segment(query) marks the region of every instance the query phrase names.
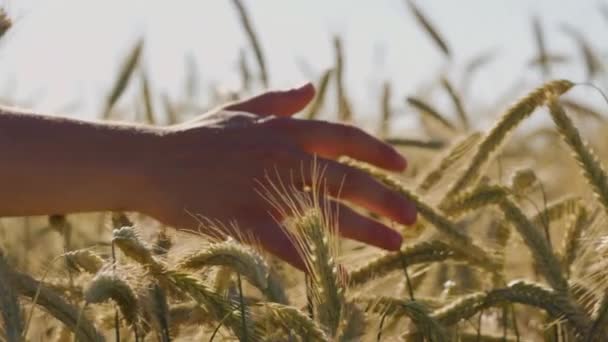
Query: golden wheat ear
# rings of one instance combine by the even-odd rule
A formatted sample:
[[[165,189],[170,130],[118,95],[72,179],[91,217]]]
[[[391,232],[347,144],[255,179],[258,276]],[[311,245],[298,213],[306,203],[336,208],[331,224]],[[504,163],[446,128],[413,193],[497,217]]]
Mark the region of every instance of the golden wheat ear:
[[[271,327],[280,327],[288,332],[293,330],[293,331],[304,339],[315,341],[328,341],[329,339],[324,330],[313,320],[307,315],[297,308],[277,303],[263,303],[262,306],[265,314],[262,318]]]
[[[426,338],[430,341],[449,341],[447,332],[437,319],[433,318],[429,309],[422,303],[418,301],[398,299],[384,296],[378,297],[365,297],[357,299],[358,302],[365,304],[366,308],[365,310],[385,316],[395,318],[406,316],[411,319],[417,330],[418,338]]]
[[[605,211],[608,213],[608,176],[603,165],[592,150],[585,141],[581,138],[580,134],[570,118],[566,114],[561,105],[557,102],[555,98],[551,98],[549,105],[549,109],[553,120],[557,127],[559,132],[563,139],[573,151],[574,156],[578,162],[584,176],[587,181],[592,188],[598,200],[603,206]]]
[[[327,191],[324,181],[324,170],[314,161],[310,170],[300,170],[304,178],[304,172],[311,175],[312,183],[305,189],[298,188],[293,184],[285,185],[279,177],[277,181],[267,176],[267,184],[260,184],[262,188],[260,192],[282,216],[283,220],[277,220],[290,238],[298,253],[304,262],[313,285],[312,289],[312,297],[319,320],[323,325],[330,336],[335,337],[341,320],[345,293],[346,289],[339,273],[339,267],[336,262],[338,249],[337,242],[338,229],[336,219],[338,213],[334,212],[330,202],[322,202],[322,199],[327,197]]]
[[[506,111],[500,119],[479,144],[475,155],[464,172],[450,187],[444,197],[446,201],[451,197],[474,183],[479,178],[481,171],[489,161],[492,154],[500,147],[507,135],[525,119],[531,115],[536,108],[563,94],[573,87],[575,83],[565,80],[558,80],[549,82],[538,88],[516,103]]]
[[[87,303],[101,303],[111,299],[114,300],[120,309],[123,316],[128,324],[135,327],[138,323],[138,304],[135,292],[127,281],[115,274],[117,273],[107,270],[103,270],[96,275],[88,286],[84,293],[84,298]]]

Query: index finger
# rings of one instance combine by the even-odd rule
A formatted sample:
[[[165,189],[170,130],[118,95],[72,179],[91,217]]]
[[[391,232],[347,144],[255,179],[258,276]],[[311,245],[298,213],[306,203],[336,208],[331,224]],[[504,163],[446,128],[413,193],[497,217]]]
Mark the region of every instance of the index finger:
[[[352,126],[322,121],[280,118],[269,122],[270,125],[275,125],[283,129],[296,144],[305,151],[311,154],[315,154],[328,159],[335,159],[345,155],[363,161],[388,170],[397,171],[403,171],[407,165],[407,160],[392,147],[360,129]]]
[[[239,102],[224,106],[224,110],[235,111],[243,111],[255,114],[261,116],[274,115],[282,117],[288,117],[302,110],[312,99],[315,95],[315,88],[311,83],[307,83],[302,86],[288,90],[272,91],[266,92],[251,98]]]

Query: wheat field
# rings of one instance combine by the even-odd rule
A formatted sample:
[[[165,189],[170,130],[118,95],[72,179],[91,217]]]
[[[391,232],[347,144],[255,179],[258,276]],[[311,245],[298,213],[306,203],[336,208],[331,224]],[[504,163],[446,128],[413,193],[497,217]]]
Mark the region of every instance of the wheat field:
[[[608,176],[603,161],[608,159],[606,108],[594,109],[580,94],[604,95],[593,83],[607,76],[599,50],[572,28],[567,32],[578,40],[580,48],[567,61],[587,71],[587,81],[552,79],[551,65],[563,62],[546,49],[541,24],[532,20],[539,55],[531,57],[530,70],[541,73],[546,82],[519,89],[506,106],[483,111],[476,109],[464,82],[451,80],[444,74],[426,83],[433,87],[419,94],[393,94],[390,79],[384,84],[374,133],[407,155],[410,166],[405,174],[390,174],[356,160],[343,157],[341,162],[366,172],[417,204],[419,219],[413,227],[398,226],[381,217],[375,217],[399,230],[406,239],[400,251],[390,253],[339,238],[331,210],[309,199],[308,191],[324,191],[321,179],[312,189],[279,191],[272,196],[293,213],[282,225],[292,233],[309,271],[307,276],[269,255],[254,243],[240,243],[229,237],[212,239],[174,230],[138,213],[95,213],[0,219],[0,339],[8,341],[214,341],[575,341],[608,341],[608,230],[604,229],[608,215]],[[139,81],[137,116],[144,124],[177,123],[199,108],[192,99],[173,99],[153,93],[145,73],[138,81],[143,42],[138,42],[127,56],[108,95],[102,119],[130,118],[130,110],[116,105],[130,83]],[[335,120],[355,124],[353,107],[344,84],[344,55],[340,38],[332,37],[336,63],[317,80],[317,96],[300,116],[314,120],[326,112],[327,102],[336,102]],[[256,67],[242,63],[243,92],[215,93],[216,104],[241,98],[250,87],[268,87],[267,66],[255,30],[241,1],[234,1],[244,31],[249,39]],[[420,125],[424,138],[389,134],[396,115],[389,102],[398,96]],[[452,50],[427,15],[411,1],[406,1],[411,13],[447,60]],[[467,83],[490,57],[481,55],[460,71]],[[474,124],[482,114],[496,123],[482,131]],[[0,16],[2,34],[12,28],[9,17]],[[545,116],[546,125],[527,125],[533,116]],[[449,99],[447,106],[436,99],[441,95]]]

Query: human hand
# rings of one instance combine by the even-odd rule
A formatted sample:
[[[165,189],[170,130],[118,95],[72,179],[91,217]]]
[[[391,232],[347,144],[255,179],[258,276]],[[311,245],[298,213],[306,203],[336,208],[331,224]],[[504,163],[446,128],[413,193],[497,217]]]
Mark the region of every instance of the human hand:
[[[340,235],[388,250],[398,250],[402,242],[400,234],[379,222],[359,214],[343,203],[347,202],[376,213],[402,224],[413,224],[416,218],[416,210],[413,204],[395,192],[385,187],[367,174],[334,161],[340,156],[346,155],[389,170],[402,171],[406,166],[406,161],[392,148],[355,127],[320,121],[294,119],[291,116],[305,107],[314,96],[314,87],[310,84],[287,91],[269,92],[247,100],[229,105],[204,115],[196,120],[169,128],[168,134],[163,134],[160,149],[145,171],[148,192],[143,197],[145,202],[142,211],[166,224],[182,229],[195,230],[204,229],[192,214],[198,214],[227,225],[236,221],[240,235],[253,235],[265,249],[300,269],[304,269],[304,264],[286,233],[270,215],[275,213],[271,204],[256,191],[259,181],[263,181],[267,172],[289,182],[294,179],[290,175],[293,171],[310,170],[313,163],[324,169],[324,179],[330,197],[340,196],[340,202],[328,198],[333,208],[339,208],[337,220]],[[309,183],[312,176],[304,174],[304,182]],[[301,187],[311,184],[295,184]]]

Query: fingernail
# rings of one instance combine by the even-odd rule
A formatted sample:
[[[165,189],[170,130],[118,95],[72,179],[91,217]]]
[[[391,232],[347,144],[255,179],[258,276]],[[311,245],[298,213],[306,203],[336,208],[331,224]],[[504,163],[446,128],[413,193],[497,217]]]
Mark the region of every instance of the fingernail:
[[[399,171],[404,171],[407,167],[407,161],[405,157],[396,152],[395,163],[396,165],[399,169]]]
[[[300,93],[311,91],[314,91],[314,86],[309,82],[303,82],[292,88],[288,91]]]
[[[403,236],[402,238],[401,234],[396,231],[391,230],[391,237],[386,242],[386,249],[392,251],[396,251],[400,249],[403,241]]]
[[[403,209],[403,218],[404,222],[403,223],[407,225],[411,225],[415,223],[417,218],[417,210],[414,204],[410,202],[407,202]]]

